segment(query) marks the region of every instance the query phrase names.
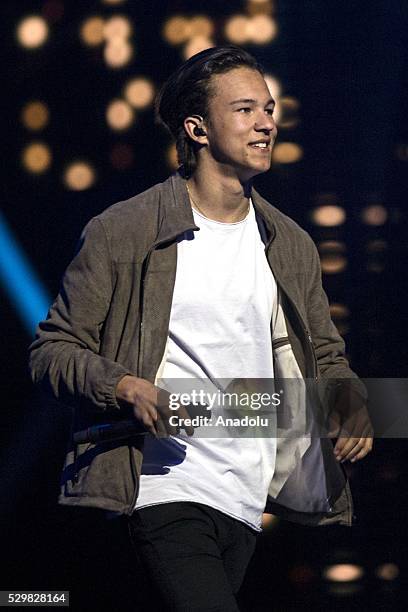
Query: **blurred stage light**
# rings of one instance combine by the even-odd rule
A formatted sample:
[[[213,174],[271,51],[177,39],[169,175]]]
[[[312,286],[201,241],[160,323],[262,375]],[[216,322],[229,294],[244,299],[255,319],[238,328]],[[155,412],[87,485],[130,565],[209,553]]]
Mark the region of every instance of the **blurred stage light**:
[[[281,93],[282,88],[280,80],[278,79],[274,76],[270,74],[266,73],[264,76],[267,85],[272,97],[273,97],[275,101],[278,99]]]
[[[0,211],[0,280],[10,298],[10,302],[14,304],[29,334],[33,334],[39,321],[45,318],[51,301],[33,269],[7,224],[5,219]]]
[[[248,42],[250,38],[249,33],[249,18],[244,15],[238,14],[230,17],[225,24],[224,33],[225,36],[228,41],[238,45],[244,44]]]
[[[121,68],[128,64],[132,58],[133,54],[133,49],[130,43],[126,39],[120,38],[114,38],[109,40],[104,49],[104,58],[107,65],[112,68]]]
[[[118,170],[126,170],[132,166],[134,162],[134,156],[132,147],[128,144],[122,143],[118,143],[113,146],[110,155],[110,159],[112,166]]]
[[[338,303],[330,303],[330,314],[335,324],[337,329],[341,336],[345,336],[349,331],[350,328],[347,319],[349,318],[350,314],[349,308],[346,305]]]
[[[85,161],[76,161],[69,164],[64,171],[63,182],[68,189],[76,191],[81,191],[90,188],[95,182],[96,178],[96,174],[91,164]]]
[[[341,255],[335,254],[326,255],[321,258],[321,269],[324,274],[337,274],[342,272],[346,269],[347,265],[347,261],[345,257]]]
[[[263,513],[262,518],[262,530],[269,530],[278,525],[280,521],[279,522],[279,518],[275,515],[267,513]]]
[[[366,263],[367,271],[374,274],[380,274],[385,271],[386,265],[386,260],[383,254],[378,254],[374,254],[376,255],[371,254]]]
[[[327,566],[323,571],[323,578],[328,581],[335,582],[353,582],[359,580],[363,577],[364,573],[364,568],[360,565],[344,563]]]
[[[190,38],[191,32],[191,26],[190,21],[185,17],[181,15],[177,15],[168,19],[165,23],[163,27],[162,33],[165,40],[169,43],[173,45],[177,45],[181,44],[185,42]]]
[[[168,148],[166,154],[166,160],[168,165],[171,170],[176,170],[179,166],[176,147],[175,143],[172,143]]]
[[[281,164],[288,164],[295,163],[301,160],[303,156],[303,150],[301,146],[295,143],[291,142],[282,142],[275,145],[272,153],[274,162]]]
[[[338,303],[331,303],[330,306],[330,313],[332,318],[336,320],[339,320],[347,318],[350,316],[350,312],[348,307],[344,304]]]
[[[23,124],[26,128],[31,130],[36,131],[43,129],[48,123],[49,119],[49,112],[48,108],[44,102],[38,101],[33,101],[26,103],[22,110],[21,116],[21,120]]]
[[[317,207],[312,211],[311,216],[312,221],[317,225],[325,227],[330,227],[340,225],[344,223],[346,219],[346,215],[345,210],[341,207],[337,205],[323,205]]]
[[[17,28],[17,38],[19,43],[24,47],[28,49],[32,49],[37,48],[44,44],[47,39],[49,34],[49,30],[47,22],[41,17],[37,15],[32,15],[21,20]]]
[[[254,16],[249,20],[248,27],[248,37],[251,42],[260,45],[264,45],[271,42],[277,36],[278,30],[276,21],[268,15],[264,14],[259,14]]]
[[[129,37],[132,33],[132,26],[131,21],[126,17],[121,15],[117,15],[110,18],[105,22],[104,27],[104,35],[105,39],[109,41],[117,38],[121,39],[125,39]]]
[[[347,260],[344,255],[346,251],[346,246],[344,243],[337,241],[332,240],[319,243],[318,248],[320,256],[322,272],[326,274],[333,274],[343,272],[347,266]]]
[[[33,142],[25,147],[22,153],[22,161],[23,165],[27,171],[33,174],[41,174],[48,170],[51,164],[52,156],[49,146],[40,142]]]
[[[378,240],[374,240],[367,243],[366,245],[366,249],[368,253],[381,253],[387,250],[388,246],[386,241],[379,239]]]
[[[94,16],[86,19],[82,24],[80,30],[80,37],[83,42],[87,45],[91,47],[101,45],[104,41],[104,30],[105,22],[103,18],[99,16]]]
[[[380,579],[386,581],[392,581],[399,577],[400,572],[398,566],[394,563],[385,563],[378,566],[375,571],[376,576]]]
[[[287,129],[291,129],[296,127],[299,123],[299,118],[298,113],[300,106],[300,102],[296,98],[289,96],[281,96],[277,101],[277,106],[275,109],[275,119],[279,125],[280,128]]]
[[[213,35],[214,31],[214,25],[212,20],[208,17],[204,15],[196,15],[190,19],[190,36],[201,36],[205,38],[209,38]]]
[[[396,147],[395,152],[395,156],[401,161],[408,161],[408,144],[406,143],[401,143]]]
[[[124,3],[127,0],[102,0],[102,3],[109,5],[116,5]]]
[[[380,205],[371,205],[364,208],[361,213],[361,217],[364,223],[368,225],[376,226],[380,226],[385,224],[387,220],[388,215],[387,211],[384,206]]]
[[[124,89],[124,96],[129,103],[135,108],[140,109],[149,106],[153,101],[155,93],[155,88],[151,81],[143,77],[137,77],[129,80]]]
[[[210,48],[214,46],[214,42],[212,40],[202,36],[194,36],[188,41],[184,47],[183,52],[183,56],[185,60],[187,60],[194,55],[206,49]]]
[[[346,243],[335,240],[328,240],[318,243],[318,249],[321,254],[334,253],[346,253]]]
[[[116,131],[122,131],[128,129],[133,123],[135,116],[133,109],[125,100],[115,99],[108,106],[106,112],[106,120],[110,128]]]
[[[274,112],[273,114],[275,122],[279,125],[281,113],[280,96],[282,87],[280,81],[274,76],[270,74],[265,74],[264,77],[272,98],[274,99],[275,103]]]

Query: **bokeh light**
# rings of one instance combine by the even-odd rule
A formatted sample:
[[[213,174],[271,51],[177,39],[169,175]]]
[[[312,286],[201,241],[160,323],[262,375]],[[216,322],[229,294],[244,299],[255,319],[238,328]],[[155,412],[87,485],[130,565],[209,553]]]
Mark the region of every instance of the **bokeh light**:
[[[280,523],[279,517],[275,515],[267,513],[263,513],[262,518],[262,528],[263,530],[267,529],[271,529],[276,526]]]
[[[40,16],[36,15],[32,15],[21,20],[17,28],[17,38],[19,43],[24,47],[28,49],[34,49],[43,45],[47,39],[49,34],[49,30],[47,22]]]
[[[368,225],[375,226],[380,226],[385,224],[387,220],[388,216],[387,209],[383,206],[378,204],[376,205],[371,205],[364,208],[361,213],[361,217],[363,222]]]
[[[348,307],[344,304],[335,302],[330,304],[330,311],[331,317],[335,320],[339,320],[347,318],[350,316],[350,311]]]
[[[167,20],[164,25],[162,33],[165,40],[169,43],[173,45],[177,45],[181,44],[185,42],[190,38],[191,32],[191,28],[190,21],[185,17],[181,15],[175,15]]]
[[[196,15],[190,19],[190,36],[201,36],[205,38],[209,38],[213,35],[214,31],[214,25],[212,20],[208,17],[204,15]]]
[[[400,572],[398,566],[394,563],[385,563],[378,566],[375,571],[376,576],[380,579],[386,581],[392,581],[399,577]]]
[[[291,96],[281,96],[277,101],[277,105],[275,114],[275,118],[280,128],[287,129],[291,129],[296,127],[299,123],[299,119],[298,112],[300,108],[300,102],[295,98]]]
[[[273,97],[275,101],[279,98],[281,93],[282,87],[280,80],[273,75],[271,74],[266,73],[264,76],[265,80],[272,97]]]
[[[268,44],[277,36],[278,28],[275,20],[268,15],[264,14],[259,14],[254,16],[249,20],[248,27],[248,37],[251,42],[260,45]]]
[[[326,274],[336,274],[344,271],[347,266],[347,260],[345,256],[346,246],[343,242],[332,240],[320,242],[318,248],[320,255],[322,272]]]
[[[103,18],[99,16],[92,16],[83,21],[80,30],[80,37],[83,42],[87,45],[91,47],[101,45],[104,41],[104,32],[105,22]]]
[[[296,143],[290,142],[282,142],[276,144],[273,149],[273,158],[274,162],[281,164],[288,164],[295,163],[301,160],[303,156],[303,150],[301,146]]]
[[[96,179],[96,174],[92,165],[86,161],[78,160],[69,164],[64,171],[63,180],[64,183],[67,188],[74,191],[82,191],[92,187]]]
[[[183,56],[186,61],[195,54],[214,46],[214,42],[210,39],[202,36],[193,36],[185,46],[183,50]]]
[[[250,38],[249,33],[249,18],[244,15],[238,15],[238,14],[230,17],[225,24],[224,33],[225,36],[228,41],[238,45],[244,44],[248,42]]]
[[[111,129],[117,131],[122,131],[128,129],[132,125],[135,116],[134,111],[127,101],[119,99],[114,99],[108,106],[106,112],[106,121]]]
[[[366,249],[368,253],[382,253],[386,251],[388,247],[386,240],[378,239],[377,240],[373,240],[368,242],[366,246]]]
[[[103,3],[107,5],[117,5],[122,4],[127,1],[125,0],[102,0],[102,4]]]
[[[124,67],[129,63],[133,55],[133,47],[126,39],[118,38],[110,39],[104,49],[104,57],[106,64],[110,67],[115,69]]]
[[[105,39],[109,41],[117,39],[125,39],[129,37],[132,33],[132,26],[131,21],[127,17],[120,15],[116,15],[105,21],[104,28],[103,32]]]
[[[330,314],[335,324],[338,331],[341,336],[345,336],[350,331],[350,327],[348,321],[350,315],[350,311],[348,307],[344,304],[338,303],[330,303]]]
[[[129,103],[135,108],[139,109],[144,108],[151,104],[154,98],[155,92],[154,86],[150,80],[143,77],[137,77],[128,81],[124,89],[124,96]]]
[[[395,157],[401,161],[406,162],[408,161],[408,144],[406,143],[401,143],[396,147],[395,152]]]
[[[325,227],[330,227],[340,225],[344,223],[346,219],[346,214],[345,210],[341,206],[335,205],[324,205],[316,207],[312,212],[311,217],[312,221],[317,225]]]
[[[30,101],[23,107],[21,115],[21,120],[24,126],[28,129],[33,131],[37,131],[42,129],[48,124],[49,120],[49,112],[48,108],[44,102],[38,101]]]
[[[41,174],[48,170],[51,165],[52,160],[52,156],[50,148],[47,144],[40,142],[33,142],[25,147],[22,153],[22,164],[27,171],[33,174]]]
[[[326,567],[323,572],[323,576],[326,580],[336,582],[349,582],[356,581],[362,578],[364,574],[364,570],[363,567],[355,564],[349,564],[343,563],[341,564],[337,564]]]
[[[346,269],[347,265],[347,260],[344,256],[337,254],[329,254],[321,257],[321,268],[323,273],[328,275],[333,274],[338,274],[342,272]]]
[[[280,98],[282,87],[280,80],[271,74],[266,73],[264,76],[266,83],[271,95],[275,102],[274,112],[273,116],[276,123],[279,124],[280,122],[281,111]]]
[[[175,143],[172,143],[168,148],[166,154],[166,159],[168,166],[171,170],[175,170],[177,169],[179,165],[178,160],[176,147]]]

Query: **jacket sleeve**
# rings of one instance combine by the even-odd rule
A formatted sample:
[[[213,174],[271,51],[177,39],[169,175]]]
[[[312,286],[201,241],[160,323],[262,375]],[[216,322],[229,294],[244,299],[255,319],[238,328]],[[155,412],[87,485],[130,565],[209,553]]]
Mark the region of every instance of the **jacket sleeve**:
[[[46,320],[39,323],[34,341],[30,347],[29,366],[33,382],[41,385],[43,389],[52,393],[55,398],[70,403],[91,403],[94,410],[120,410],[115,394],[116,385],[122,377],[130,372],[118,363],[99,355],[101,330],[109,308],[113,288],[112,265],[108,242],[102,222],[97,218],[93,218],[86,226],[81,236],[76,254],[65,272],[59,294],[50,309]]]
[[[325,379],[330,379],[334,382],[339,379],[349,379],[353,388],[364,398],[368,397],[365,386],[351,369],[345,354],[345,344],[331,319],[328,300],[322,285],[320,258],[316,247],[309,236],[311,251],[311,263],[307,302],[307,312],[311,335],[314,347],[320,374]]]

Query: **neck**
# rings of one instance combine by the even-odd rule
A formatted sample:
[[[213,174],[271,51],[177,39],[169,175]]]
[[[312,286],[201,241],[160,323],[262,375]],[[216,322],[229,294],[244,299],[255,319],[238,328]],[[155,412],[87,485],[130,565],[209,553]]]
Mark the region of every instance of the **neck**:
[[[196,204],[197,209],[210,219],[226,223],[232,223],[242,220],[246,215],[248,211],[250,193],[251,189],[251,181],[241,182],[237,177],[221,175],[214,177],[205,172],[203,168],[198,167],[191,178],[188,179],[187,183],[192,201],[192,205]]]

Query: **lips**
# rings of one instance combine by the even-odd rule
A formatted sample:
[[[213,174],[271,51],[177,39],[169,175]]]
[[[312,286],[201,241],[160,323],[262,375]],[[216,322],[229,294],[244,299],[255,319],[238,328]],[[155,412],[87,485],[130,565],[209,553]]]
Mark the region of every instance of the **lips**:
[[[265,142],[263,141],[261,142],[253,143],[249,143],[248,147],[249,146],[252,148],[262,152],[270,152],[271,147],[269,142]]]

